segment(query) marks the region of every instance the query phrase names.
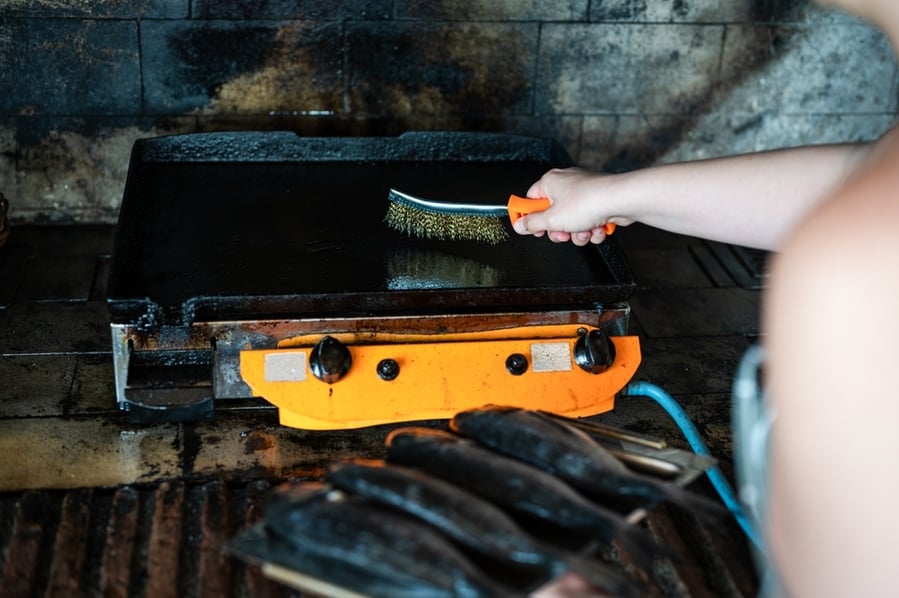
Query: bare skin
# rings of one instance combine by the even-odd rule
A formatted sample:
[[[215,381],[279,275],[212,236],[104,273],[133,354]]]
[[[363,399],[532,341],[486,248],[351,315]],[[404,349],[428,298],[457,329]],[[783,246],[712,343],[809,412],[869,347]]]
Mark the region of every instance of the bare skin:
[[[768,532],[771,550],[785,584],[792,596],[894,596],[899,586],[899,569],[896,565],[896,543],[899,533],[895,502],[899,492],[894,460],[899,451],[899,403],[892,392],[899,330],[899,128],[886,135],[858,173],[837,190],[791,235],[774,261],[771,285],[763,306],[763,327],[767,334],[769,392],[777,420],[773,428]]]
[[[609,222],[624,227],[636,221],[670,231],[759,248],[776,249],[785,235],[830,191],[843,182],[862,160],[869,149],[869,145],[829,145],[793,149],[661,166],[620,175],[606,176],[576,168],[550,170],[528,190],[529,197],[549,197],[553,203],[548,210],[523,217],[515,225],[516,233],[546,235],[554,242],[572,242],[577,245],[601,242],[606,238],[601,226]]]
[[[765,530],[770,552],[789,597],[895,596],[899,587],[897,559],[899,478],[894,464],[899,451],[899,401],[893,393],[899,329],[899,126],[873,144],[813,147],[652,168],[623,175],[603,176],[576,169],[550,171],[532,186],[528,195],[551,197],[551,209],[518,220],[515,231],[579,245],[604,241],[601,226],[610,221],[622,227],[637,221],[675,232],[777,251],[762,311],[763,343],[766,349],[766,383],[775,418],[771,439],[769,515]],[[831,0],[882,28],[899,50],[899,3],[894,0]]]

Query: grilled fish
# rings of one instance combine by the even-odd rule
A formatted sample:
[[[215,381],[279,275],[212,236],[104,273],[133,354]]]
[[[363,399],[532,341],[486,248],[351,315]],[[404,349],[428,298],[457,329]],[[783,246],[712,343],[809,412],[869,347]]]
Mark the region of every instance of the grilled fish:
[[[533,518],[567,530],[588,534],[597,541],[608,542],[617,539],[641,565],[651,564],[654,554],[666,555],[666,551],[639,529],[628,524],[622,516],[588,500],[563,481],[541,470],[517,460],[494,453],[472,441],[444,431],[425,428],[409,427],[393,430],[387,437],[387,457],[389,461],[423,469],[457,485],[464,487],[515,515]]]
[[[721,504],[690,492],[679,486],[631,471],[599,443],[582,431],[559,419],[537,411],[526,410],[518,407],[490,406],[458,412],[449,423],[451,429],[497,452],[529,464],[564,480],[574,488],[590,497],[628,508],[638,507],[652,508],[662,503],[676,504],[716,518],[720,517],[727,512]]]
[[[473,565],[459,549],[433,528],[409,517],[326,487],[312,491],[296,488],[274,492],[266,507],[266,530],[271,537],[294,552],[290,565],[302,568],[302,573],[323,579],[369,596],[390,598],[409,597],[447,598],[451,597],[511,597],[515,592],[502,586]]]
[[[325,480],[335,487],[400,510],[420,519],[436,528],[468,550],[480,556],[506,564],[526,567],[540,573],[543,583],[569,570],[578,573],[596,587],[617,596],[628,596],[635,586],[620,573],[597,561],[562,551],[549,544],[534,539],[502,509],[465,489],[416,469],[377,461],[354,461],[335,464],[326,473]]]

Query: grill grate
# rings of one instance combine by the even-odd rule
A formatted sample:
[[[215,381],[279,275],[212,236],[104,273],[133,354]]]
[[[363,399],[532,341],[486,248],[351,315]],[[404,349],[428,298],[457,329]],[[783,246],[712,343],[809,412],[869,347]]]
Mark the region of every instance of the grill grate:
[[[294,596],[294,592],[263,577],[257,567],[247,565],[223,553],[223,547],[235,531],[258,521],[269,483],[258,481],[232,487],[217,481],[195,486],[173,481],[145,488],[126,486],[115,489],[78,489],[66,491],[31,491],[0,496],[3,520],[0,536],[3,554],[1,595],[8,596],[46,595],[51,596]]]
[[[146,487],[125,486],[113,489],[76,489],[65,491],[32,491],[0,495],[0,511],[3,517],[0,529],[2,582],[0,596],[89,596],[288,597],[300,594],[263,576],[259,568],[226,555],[222,548],[235,534],[261,520],[271,482],[258,480],[243,484],[166,482]],[[684,511],[659,508],[645,523],[651,535],[675,549],[675,560],[657,560],[653,572],[638,572],[629,556],[614,546],[611,557],[624,569],[648,581],[653,595],[682,597],[701,596],[753,596],[757,582],[744,569],[749,556],[734,551],[736,529],[713,530]]]

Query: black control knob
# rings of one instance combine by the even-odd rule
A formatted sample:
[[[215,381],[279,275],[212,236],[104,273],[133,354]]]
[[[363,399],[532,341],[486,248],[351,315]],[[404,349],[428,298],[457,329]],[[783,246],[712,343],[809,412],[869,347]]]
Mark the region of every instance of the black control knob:
[[[594,329],[579,336],[575,344],[574,353],[575,361],[579,367],[588,372],[595,374],[601,373],[610,367],[616,358],[615,346],[608,337],[600,329]]]
[[[398,362],[390,357],[380,360],[377,366],[377,373],[380,378],[386,381],[393,381],[399,374],[400,368]]]
[[[509,355],[505,363],[507,370],[514,375],[522,375],[528,370],[528,362],[526,357],[520,353],[514,353]]]
[[[352,362],[352,358],[349,349],[341,342],[330,336],[325,336],[314,346],[310,354],[309,361],[310,369],[315,377],[329,384],[337,381],[343,377],[349,370]]]

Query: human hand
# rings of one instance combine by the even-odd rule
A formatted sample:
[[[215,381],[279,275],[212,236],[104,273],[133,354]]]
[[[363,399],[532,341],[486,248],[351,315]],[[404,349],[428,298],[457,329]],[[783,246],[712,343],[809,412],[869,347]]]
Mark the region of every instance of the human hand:
[[[631,220],[612,218],[607,208],[609,203],[603,195],[612,178],[587,171],[581,168],[551,169],[527,191],[527,197],[548,197],[553,204],[545,211],[532,213],[519,219],[514,225],[516,233],[540,237],[545,235],[553,242],[569,242],[582,247],[588,243],[602,243],[606,237],[604,226],[610,222],[623,225],[630,224]]]

